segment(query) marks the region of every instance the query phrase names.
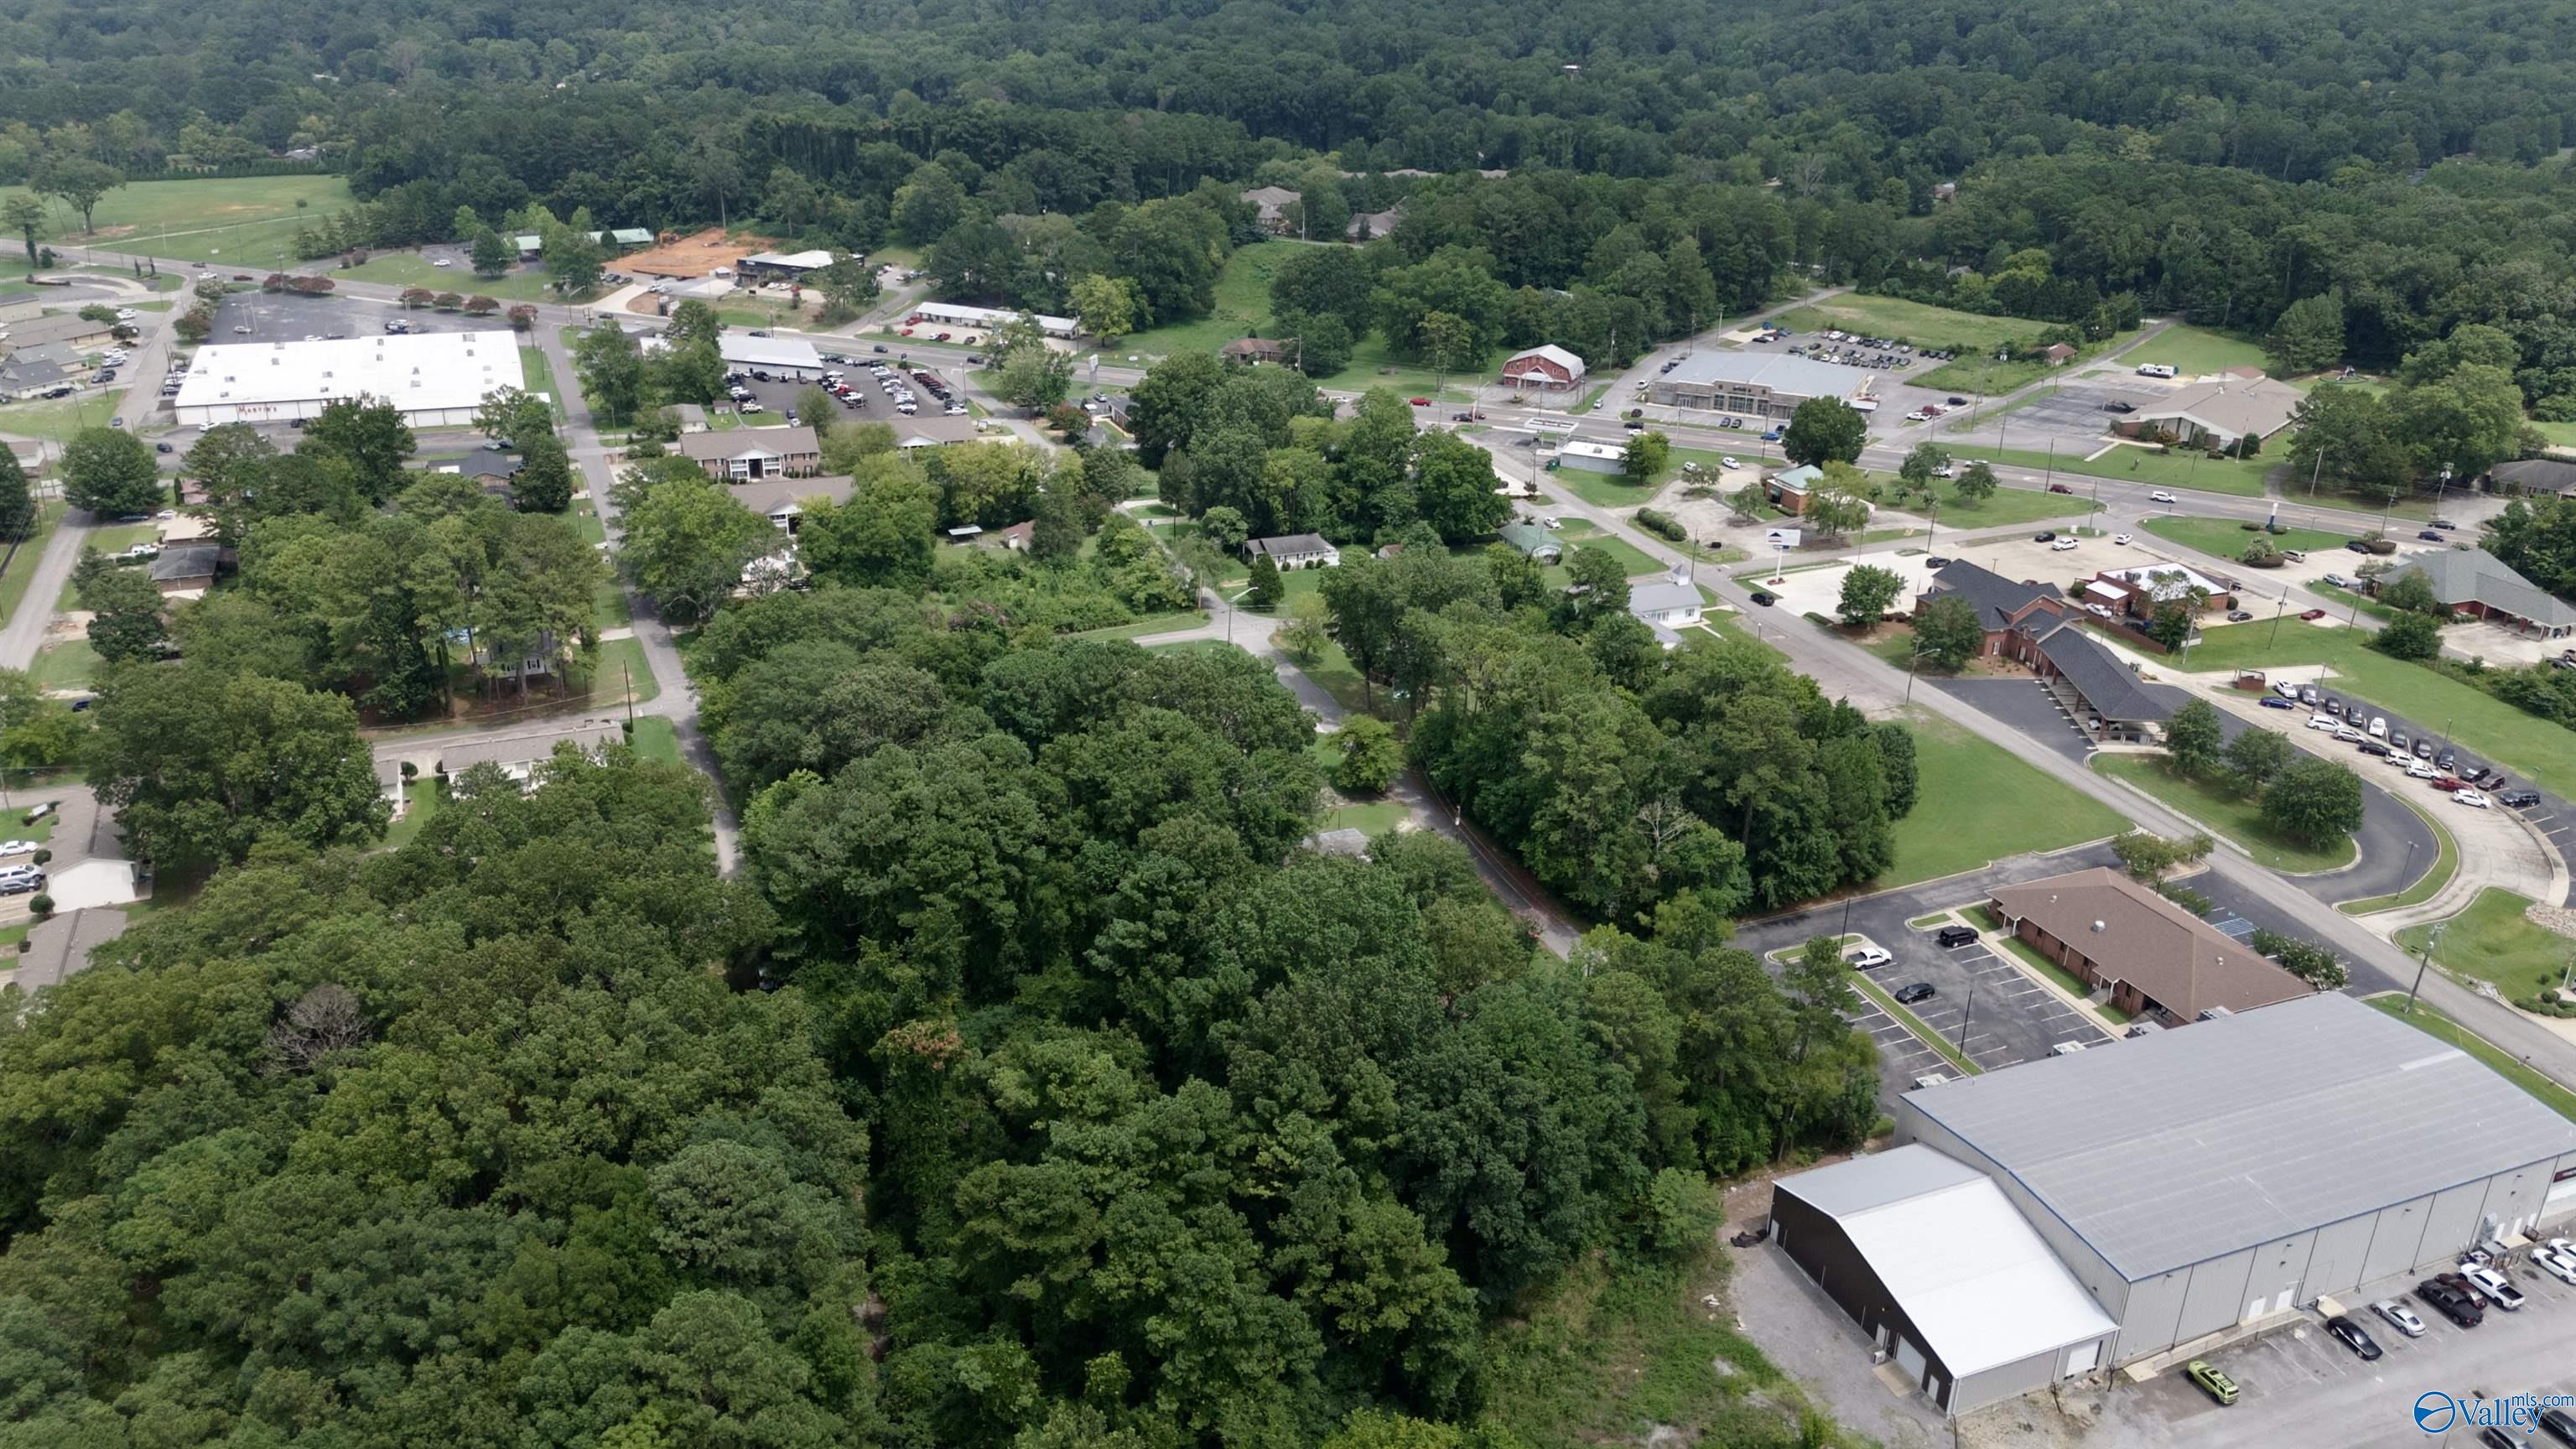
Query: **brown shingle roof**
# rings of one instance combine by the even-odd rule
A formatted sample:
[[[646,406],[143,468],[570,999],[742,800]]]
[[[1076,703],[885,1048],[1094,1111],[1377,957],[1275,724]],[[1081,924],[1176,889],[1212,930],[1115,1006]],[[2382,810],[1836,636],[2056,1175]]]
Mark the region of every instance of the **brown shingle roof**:
[[[2009,918],[2028,920],[2093,960],[2103,976],[2124,980],[2186,1022],[2213,1005],[2243,1011],[2311,994],[2305,983],[2148,888],[2109,868],[2096,868],[1995,889],[1991,899]]]

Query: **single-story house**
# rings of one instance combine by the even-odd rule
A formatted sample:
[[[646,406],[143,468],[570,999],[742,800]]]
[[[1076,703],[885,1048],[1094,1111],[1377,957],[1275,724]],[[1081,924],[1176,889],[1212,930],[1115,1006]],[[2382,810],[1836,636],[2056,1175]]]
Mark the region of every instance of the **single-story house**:
[[[219,567],[222,550],[218,543],[204,542],[171,545],[163,548],[150,567],[150,576],[163,595],[200,594],[211,588]]]
[[[1499,539],[1517,550],[1525,557],[1550,565],[1560,562],[1563,552],[1562,545],[1555,534],[1537,524],[1526,522],[1514,522],[1503,525],[1496,533]]]
[[[2133,1018],[2144,1017],[2170,1029],[2205,1019],[2213,1012],[2237,1013],[2312,994],[2310,985],[2121,871],[2099,867],[1993,889],[1989,906],[2012,934],[2087,984],[2109,991],[2111,1004]]]
[[[1267,556],[1281,570],[1337,566],[1341,560],[1340,551],[1318,534],[1305,533],[1247,540],[1243,547],[1246,557]]]
[[[2491,485],[2499,490],[2536,494],[2565,495],[2576,490],[2576,462],[2547,458],[2534,458],[2496,464],[2487,475]]]
[[[1295,190],[1274,185],[1248,189],[1241,194],[1241,200],[1255,206],[1258,222],[1265,230],[1282,234],[1294,234],[1301,228],[1287,216],[1287,208],[1302,202],[1302,194]]]
[[[711,426],[705,409],[701,404],[676,404],[672,409],[679,432],[683,435],[708,432]]]
[[[1630,592],[1629,613],[1652,630],[1666,649],[1676,647],[1679,642],[1678,630],[1698,626],[1703,618],[1705,601],[1697,586],[1682,569],[1676,569],[1673,574],[1651,583],[1632,585]]]
[[[2161,429],[2175,434],[2189,445],[2228,447],[2246,437],[2266,439],[2288,427],[2305,394],[2273,379],[2224,376],[2178,388],[2161,400],[2141,406],[2115,427],[2129,436],[2143,436]]]
[[[10,440],[7,445],[11,455],[22,472],[31,480],[39,476],[46,463],[46,451],[43,442],[30,440]]]
[[[674,446],[674,451],[700,464],[710,478],[719,481],[745,481],[777,476],[800,477],[820,472],[819,442],[811,426],[800,425],[781,428],[748,428],[731,431],[684,434]]]
[[[1282,340],[1247,337],[1229,341],[1220,348],[1220,355],[1229,360],[1247,363],[1278,363],[1284,359],[1287,349]]]
[[[1520,353],[1507,360],[1503,366],[1501,375],[1504,382],[1520,389],[1536,388],[1554,390],[1570,388],[1582,380],[1586,373],[1586,364],[1579,356],[1566,349],[1552,345],[1543,345]]]
[[[923,415],[914,417],[898,417],[891,420],[896,432],[898,451],[908,452],[969,442],[1019,443],[1018,435],[998,426],[987,431],[969,416]]]
[[[0,330],[5,330],[13,324],[34,321],[44,315],[44,304],[40,299],[30,297],[19,299],[0,298]]]
[[[730,485],[726,492],[743,506],[766,518],[774,528],[792,535],[799,530],[805,506],[822,500],[836,505],[847,504],[854,493],[854,481],[848,477],[776,477]]]
[[[2022,626],[2027,643],[2011,651],[2031,665],[2058,704],[2093,738],[2108,741],[2143,741],[2151,738],[2174,711],[2183,695],[2168,687],[2149,687],[2117,656],[2077,624],[2063,621],[2043,632]]]
[[[79,353],[67,344],[54,343],[21,348],[0,356],[0,397],[21,400],[40,396],[57,388],[78,385],[91,371]]]
[[[2085,586],[2081,603],[2102,605],[2115,615],[2145,619],[2151,617],[2160,605],[2170,602],[2189,604],[2197,594],[2202,611],[2236,608],[2233,581],[2208,576],[2178,563],[2099,571]]]
[[[2576,607],[2536,586],[2482,548],[2429,550],[2412,556],[2403,566],[2371,582],[2374,593],[2397,578],[2420,574],[2431,585],[2435,598],[2454,612],[2498,623],[2512,630],[2554,640],[2576,633]]]
[[[1034,520],[1024,520],[994,531],[987,535],[987,539],[996,546],[1006,551],[1027,553],[1033,541]]]
[[[535,233],[523,233],[512,236],[511,242],[522,261],[534,261],[542,255],[543,238]]]
[[[1930,587],[1917,597],[1917,613],[1945,595],[1959,595],[1975,608],[1986,635],[1981,653],[1988,657],[2023,657],[2020,647],[2034,631],[2045,632],[2069,616],[2067,608],[2057,586],[2037,581],[2013,581],[1967,561],[1954,561],[1933,574]]]
[[[1355,213],[1346,225],[1344,235],[1347,240],[1364,241],[1390,234],[1400,221],[1404,210],[1402,202],[1380,212]]]
[[[1560,444],[1556,452],[1560,467],[1603,474],[1619,474],[1625,471],[1625,449],[1618,445],[1581,439],[1568,439]]]
[[[2078,351],[2074,346],[2061,342],[2050,346],[2043,350],[2043,358],[2049,365],[2056,366],[2064,365],[2074,359]]]
[[[77,349],[102,345],[112,340],[116,323],[81,317],[76,313],[61,313],[10,324],[0,331],[0,351],[61,344]]]

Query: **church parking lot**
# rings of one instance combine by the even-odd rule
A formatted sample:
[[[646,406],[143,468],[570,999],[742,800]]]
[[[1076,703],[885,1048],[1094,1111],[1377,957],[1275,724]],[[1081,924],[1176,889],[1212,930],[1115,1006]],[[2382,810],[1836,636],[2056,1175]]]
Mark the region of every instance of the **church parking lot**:
[[[1940,948],[1932,932],[1906,932],[1903,940],[1884,943],[1897,959],[1868,974],[1889,992],[1916,981],[1932,985],[1937,995],[1909,1007],[1920,1020],[1984,1071],[2042,1058],[2062,1042],[2090,1046],[2113,1040],[2109,1031],[2068,1007],[2056,993],[2037,983],[2018,962],[2004,958],[2001,946],[1990,947],[1984,939],[1959,948]]]

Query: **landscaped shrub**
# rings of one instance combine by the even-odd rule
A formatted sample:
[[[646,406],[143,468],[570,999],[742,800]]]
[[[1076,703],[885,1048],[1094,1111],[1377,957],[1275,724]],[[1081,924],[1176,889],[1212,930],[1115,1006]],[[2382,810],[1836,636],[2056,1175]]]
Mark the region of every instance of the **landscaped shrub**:
[[[1671,516],[1651,508],[1640,508],[1634,516],[1635,523],[1640,527],[1674,542],[1684,541],[1687,537],[1687,530]]]

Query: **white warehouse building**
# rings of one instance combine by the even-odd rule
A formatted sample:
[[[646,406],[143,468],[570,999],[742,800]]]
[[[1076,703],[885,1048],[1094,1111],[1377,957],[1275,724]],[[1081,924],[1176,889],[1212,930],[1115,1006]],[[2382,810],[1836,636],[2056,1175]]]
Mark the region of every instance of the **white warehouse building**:
[[[985,329],[995,328],[1027,317],[1037,325],[1046,336],[1073,338],[1079,331],[1079,323],[1074,319],[1050,315],[936,302],[921,302],[913,307],[909,320],[913,326],[939,325]]]
[[[2416,1276],[2485,1243],[2508,1249],[2576,1214],[2576,1126],[2468,1054],[2341,993],[2322,993],[1910,1092],[1895,1104],[1897,1148],[1777,1182],[1772,1219],[1781,1247],[1936,1404],[1954,1415],[2068,1378],[2122,1366],[2363,1289],[2402,1294]],[[2069,1285],[2100,1311],[2097,1323],[2068,1304]]]
[[[284,421],[318,416],[330,402],[364,396],[392,401],[412,426],[470,424],[485,395],[499,388],[525,388],[517,335],[509,330],[364,335],[345,339],[205,346],[199,349],[174,399],[175,420],[184,427]]]

